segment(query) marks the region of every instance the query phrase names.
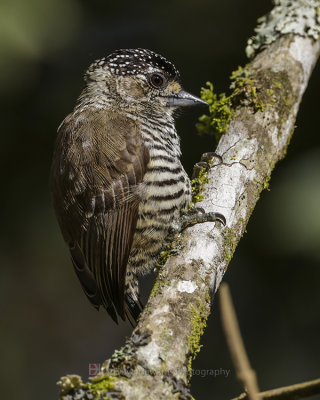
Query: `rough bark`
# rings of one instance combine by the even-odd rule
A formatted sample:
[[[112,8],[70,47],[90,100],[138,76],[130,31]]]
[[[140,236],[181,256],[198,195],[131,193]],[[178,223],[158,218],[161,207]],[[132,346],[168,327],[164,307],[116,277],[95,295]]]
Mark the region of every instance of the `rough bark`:
[[[320,42],[307,34],[303,36],[293,33],[281,35],[281,31],[275,39],[246,66],[246,73],[233,100],[233,115],[227,131],[222,136],[216,151],[223,159],[213,158],[203,183],[203,200],[199,205],[208,212],[218,212],[224,215],[227,221],[226,227],[216,223],[208,222],[192,226],[183,231],[174,242],[169,256],[158,277],[155,286],[137,327],[124,347],[118,351],[105,363],[101,373],[88,384],[84,384],[79,377],[70,375],[61,379],[63,399],[100,398],[103,394],[112,398],[139,399],[191,399],[187,383],[192,360],[199,350],[199,342],[209,314],[213,295],[218,288],[261,192],[268,184],[271,173],[277,162],[284,157],[292,134],[299,105],[320,50]]]

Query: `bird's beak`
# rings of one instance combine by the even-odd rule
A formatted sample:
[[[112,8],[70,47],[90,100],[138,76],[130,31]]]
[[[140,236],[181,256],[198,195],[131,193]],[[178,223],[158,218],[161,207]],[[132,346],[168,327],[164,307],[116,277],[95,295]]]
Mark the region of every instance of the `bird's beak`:
[[[171,106],[175,107],[182,106],[205,105],[208,106],[208,103],[197,97],[183,90],[182,89],[179,93],[171,95],[168,99],[167,106]]]

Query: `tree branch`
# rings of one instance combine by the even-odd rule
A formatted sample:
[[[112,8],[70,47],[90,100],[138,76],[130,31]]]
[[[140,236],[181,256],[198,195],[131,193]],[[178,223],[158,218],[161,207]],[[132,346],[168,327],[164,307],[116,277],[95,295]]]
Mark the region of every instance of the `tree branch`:
[[[264,20],[256,38],[250,42],[250,54],[260,48],[265,47],[244,69],[236,74],[231,102],[232,117],[227,132],[223,134],[216,151],[223,159],[213,158],[208,168],[202,170],[198,186],[203,189],[201,206],[208,212],[218,212],[224,215],[227,221],[226,227],[210,222],[196,225],[186,229],[174,242],[167,261],[160,271],[157,281],[137,327],[124,347],[116,352],[104,365],[100,374],[85,385],[78,376],[61,377],[62,399],[100,398],[103,394],[111,398],[126,399],[191,399],[188,387],[188,376],[191,372],[191,363],[200,349],[199,343],[210,311],[211,299],[218,288],[261,192],[268,184],[272,170],[278,161],[284,157],[293,131],[298,108],[312,70],[319,55],[320,43],[316,38],[319,31],[318,10],[319,2],[314,0],[298,0],[294,2],[283,0],[276,0],[276,6],[270,16]],[[286,15],[287,21],[279,27],[275,22],[277,8]],[[302,29],[300,23],[314,24],[313,29]],[[299,17],[302,12],[307,12],[309,19]]]
[[[222,283],[219,290],[220,300],[220,307],[223,327],[228,345],[238,378],[243,385],[246,391],[233,400],[288,400],[309,397],[320,393],[320,379],[300,383],[288,386],[278,388],[262,392],[259,392],[255,372],[251,367],[249,361],[242,339],[235,311],[233,305],[228,284]]]
[[[236,316],[231,297],[229,288],[227,283],[221,284],[219,293],[220,297],[220,307],[223,327],[228,345],[235,368],[236,369],[237,377],[241,382],[247,393],[246,394],[248,400],[257,400],[259,391],[255,371],[251,368],[250,364],[242,339],[238,322]]]
[[[258,400],[289,400],[293,399],[297,400],[300,398],[309,397],[320,393],[320,379],[310,381],[301,383],[283,387],[262,392],[258,393]],[[243,393],[238,397],[232,400],[247,400],[248,398],[247,393]]]

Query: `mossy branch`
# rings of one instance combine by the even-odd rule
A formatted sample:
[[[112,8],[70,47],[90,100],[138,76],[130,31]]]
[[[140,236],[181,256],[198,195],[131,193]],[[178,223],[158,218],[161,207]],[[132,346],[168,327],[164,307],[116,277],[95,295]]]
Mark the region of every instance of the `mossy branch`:
[[[217,290],[262,190],[268,187],[271,173],[277,162],[284,157],[293,131],[298,108],[313,68],[320,53],[318,12],[313,9],[313,0],[299,0],[295,1],[277,0],[274,12],[264,19],[257,38],[251,42],[251,54],[264,48],[244,69],[240,68],[232,75],[231,96],[215,95],[211,85],[202,91],[202,96],[211,101],[210,108],[211,114],[202,118],[202,123],[216,130],[221,136],[216,152],[221,156],[213,162],[209,162],[199,182],[200,189],[195,200],[208,212],[218,212],[224,215],[227,221],[227,227],[211,222],[195,225],[182,232],[178,238],[178,250],[170,253],[161,269],[159,279],[136,328],[123,348],[114,353],[113,357],[105,362],[99,375],[88,383],[83,383],[79,377],[68,376],[61,379],[62,392],[61,396],[63,400],[90,399],[192,399],[189,389],[191,362],[200,349],[200,341],[210,310],[210,299]],[[285,24],[283,32],[279,31],[283,25],[280,16],[275,24],[273,19],[279,11],[293,22]],[[298,26],[307,20],[308,28]],[[306,18],[300,17],[303,12],[309,13]]]

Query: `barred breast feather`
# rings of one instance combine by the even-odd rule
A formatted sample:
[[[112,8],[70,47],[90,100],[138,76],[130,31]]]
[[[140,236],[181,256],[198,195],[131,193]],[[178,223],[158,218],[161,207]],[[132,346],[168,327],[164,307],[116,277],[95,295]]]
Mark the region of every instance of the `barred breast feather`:
[[[173,121],[170,123],[162,121],[159,122],[149,119],[147,123],[142,121],[141,127],[145,145],[149,149],[150,160],[145,174],[143,180],[143,184],[145,188],[144,197],[139,206],[139,211],[137,225],[129,258],[129,268],[139,274],[148,272],[154,265],[163,247],[164,241],[172,222],[179,217],[181,209],[187,207],[190,201],[191,194],[190,187],[190,181],[180,162],[180,148],[179,139]]]

